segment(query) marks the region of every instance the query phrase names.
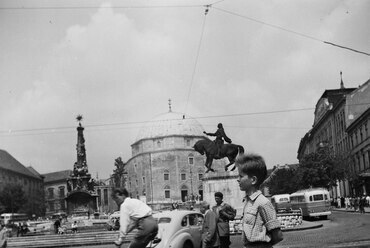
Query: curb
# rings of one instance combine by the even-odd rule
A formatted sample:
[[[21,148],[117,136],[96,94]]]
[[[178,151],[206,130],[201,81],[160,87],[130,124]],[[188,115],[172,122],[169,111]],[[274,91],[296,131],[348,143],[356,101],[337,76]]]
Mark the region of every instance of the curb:
[[[323,226],[323,224],[317,224],[315,225],[306,226],[302,227],[299,227],[287,229],[283,229],[282,232],[285,232],[298,231],[312,229],[319,228]]]
[[[335,208],[331,209],[331,211],[348,213],[359,214],[370,214],[370,212],[368,211],[363,212],[365,213],[361,213],[357,211],[352,210],[348,209],[350,210],[340,209],[333,209]]]

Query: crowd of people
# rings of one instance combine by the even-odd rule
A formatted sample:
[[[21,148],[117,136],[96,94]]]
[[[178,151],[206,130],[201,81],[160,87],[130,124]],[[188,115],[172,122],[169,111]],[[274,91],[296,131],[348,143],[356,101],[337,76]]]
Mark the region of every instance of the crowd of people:
[[[238,169],[239,175],[238,181],[240,190],[245,192],[243,215],[243,225],[242,240],[245,247],[259,247],[268,248],[284,239],[280,227],[280,223],[276,216],[276,212],[272,204],[262,193],[259,189],[260,186],[267,176],[267,169],[264,160],[261,156],[254,154],[243,154],[239,155],[235,163]],[[157,234],[158,230],[158,225],[152,215],[152,209],[145,203],[137,199],[130,198],[128,191],[124,188],[117,188],[112,192],[112,197],[120,208],[120,227],[118,239],[114,243],[118,248],[122,245],[128,233],[135,229],[138,229],[128,247],[131,248],[145,248],[154,238]],[[211,208],[210,203],[203,201],[200,204],[200,210],[204,215],[204,219],[202,225],[202,248],[229,248],[230,243],[229,221],[234,219],[236,215],[236,210],[231,206],[223,201],[223,195],[221,191],[214,194],[216,205]]]
[[[351,211],[352,209],[356,212],[365,213],[365,207],[370,207],[370,196],[365,194],[361,195],[363,196],[345,197],[341,197],[333,198],[332,202],[332,206],[338,208],[345,208],[346,210],[350,209]]]

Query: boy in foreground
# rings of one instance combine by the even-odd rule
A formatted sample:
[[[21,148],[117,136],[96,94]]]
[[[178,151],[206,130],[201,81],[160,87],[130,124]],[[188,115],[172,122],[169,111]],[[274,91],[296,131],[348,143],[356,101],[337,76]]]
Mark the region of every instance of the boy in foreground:
[[[263,158],[256,154],[243,154],[237,157],[235,164],[237,166],[239,173],[239,179],[237,180],[239,184],[240,190],[245,191],[246,195],[244,199],[245,204],[243,211],[243,231],[242,235],[243,243],[245,248],[253,247],[266,248],[270,248],[275,244],[283,240],[283,235],[280,227],[280,223],[276,216],[275,210],[271,203],[262,193],[259,189],[260,186],[267,177],[267,169]]]

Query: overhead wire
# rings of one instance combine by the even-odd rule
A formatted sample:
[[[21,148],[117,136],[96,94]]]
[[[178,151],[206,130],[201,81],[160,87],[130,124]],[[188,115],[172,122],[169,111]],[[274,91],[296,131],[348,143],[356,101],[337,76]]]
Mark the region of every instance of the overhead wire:
[[[312,36],[289,29],[276,25],[269,23],[253,18],[243,15],[227,10],[217,7],[213,7],[213,9],[232,15],[258,23],[264,25],[281,30],[290,33],[309,39],[321,42],[325,44],[331,45],[337,47],[365,55],[370,56],[370,53],[362,51],[345,46],[339,45],[335,43],[322,40]]]
[[[196,56],[193,70],[191,78],[190,85],[188,91],[186,103],[185,107],[184,116],[186,115],[191,92],[193,84],[197,66],[199,58],[200,51],[204,33],[205,25],[206,21],[206,17],[209,11],[210,5],[207,5],[205,11],[202,26],[197,52]]]
[[[311,110],[314,108],[301,108],[299,109],[292,109],[272,111],[256,112],[247,113],[231,114],[218,115],[208,116],[204,116],[192,117],[192,119],[199,119],[216,118],[231,117],[240,116],[259,115],[268,114],[293,112]],[[0,131],[0,136],[4,136],[4,135],[8,136],[12,134],[23,132],[24,133],[31,132],[50,131],[50,133],[62,131],[68,129],[74,129],[74,126],[64,126],[59,127],[36,128],[30,129],[24,129],[4,130]],[[109,123],[95,124],[91,124],[85,125],[85,128],[96,127],[100,127],[115,126],[122,125],[143,124],[159,122],[163,120],[155,120],[153,121],[141,121],[123,122]],[[144,126],[134,126],[130,128],[139,128]],[[180,119],[172,119],[175,120],[183,120],[179,118]],[[129,128],[131,127],[126,127]],[[45,133],[40,133],[43,134]]]
[[[75,126],[64,126],[59,127],[51,127],[41,128],[5,130],[0,130],[0,136],[9,136],[36,135],[69,132],[69,129],[74,131]],[[152,120],[148,121],[142,121],[120,122],[110,123],[92,124],[88,124],[83,127],[88,128],[97,128],[88,130],[100,131],[104,131],[108,129],[97,129],[103,127],[107,127],[127,125],[134,125],[129,127],[117,127],[109,130],[128,129],[133,129],[142,128],[146,126],[141,124],[145,124],[159,122],[161,122],[164,120]],[[222,118],[242,116],[247,116],[260,115],[271,114],[284,113],[304,111],[314,110],[316,108],[298,108],[296,109],[292,109],[269,111],[254,112],[217,115],[191,117],[191,119],[203,119]],[[303,127],[296,127],[260,126],[232,126],[232,125],[228,127],[243,128],[260,128],[283,129],[308,129]],[[370,102],[363,103],[349,104],[347,106],[362,105],[370,105]],[[175,121],[178,120],[183,120],[183,117],[178,119],[170,119]],[[48,132],[42,132],[44,131],[50,131]],[[207,124],[203,126],[208,126]],[[33,134],[32,132],[37,132]],[[142,125],[135,125],[140,124]]]

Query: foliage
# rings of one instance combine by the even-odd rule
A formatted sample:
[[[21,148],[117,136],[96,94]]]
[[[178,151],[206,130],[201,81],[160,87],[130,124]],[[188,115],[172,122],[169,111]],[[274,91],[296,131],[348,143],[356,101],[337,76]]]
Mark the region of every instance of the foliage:
[[[356,191],[357,195],[358,193],[363,191],[363,186],[364,182],[361,178],[358,173],[357,174],[354,168],[352,168],[348,173],[346,178],[351,186],[351,187],[355,192],[351,192],[355,194]]]
[[[298,183],[296,175],[295,177],[296,171],[296,169],[294,169],[287,167],[282,168],[274,167],[273,171],[265,184],[269,189],[269,191],[271,195],[282,194],[290,194],[298,190]]]
[[[114,187],[124,187],[125,185],[125,180],[124,176],[125,172],[125,168],[126,164],[123,162],[121,157],[117,157],[119,158],[115,159],[115,164],[113,164],[117,167],[114,169],[112,177],[114,182]]]
[[[302,188],[317,187],[321,187],[328,188],[332,186],[336,186],[338,181],[346,179],[349,169],[347,156],[341,155],[334,155],[332,151],[328,147],[318,149],[318,151],[307,155],[303,157],[297,171],[297,176],[299,179],[300,184],[299,187]]]
[[[44,216],[46,211],[45,201],[44,198],[44,194],[43,190],[40,189],[35,191],[34,195],[28,195],[26,203],[21,207],[20,212],[25,213],[26,213],[30,216],[32,216],[34,215],[38,217],[40,216]]]
[[[22,186],[18,184],[6,184],[0,194],[0,202],[3,206],[4,208],[4,212],[15,213],[19,211],[27,202],[26,196]]]
[[[327,147],[323,147],[313,153],[305,155],[301,160],[299,165],[293,168],[277,168],[275,167],[269,179],[265,184],[269,189],[270,193],[273,195],[277,194],[292,193],[298,190],[313,187],[318,187],[329,188],[332,186],[336,186],[337,182],[345,179],[349,179],[355,189],[359,184],[360,186],[358,176],[350,171],[348,156],[346,154],[338,155],[334,155],[332,151]]]

